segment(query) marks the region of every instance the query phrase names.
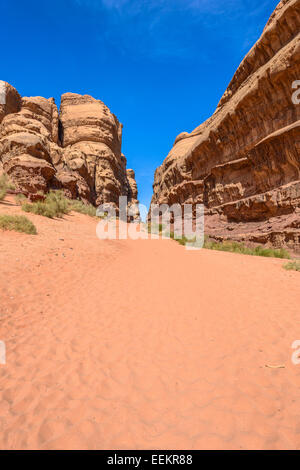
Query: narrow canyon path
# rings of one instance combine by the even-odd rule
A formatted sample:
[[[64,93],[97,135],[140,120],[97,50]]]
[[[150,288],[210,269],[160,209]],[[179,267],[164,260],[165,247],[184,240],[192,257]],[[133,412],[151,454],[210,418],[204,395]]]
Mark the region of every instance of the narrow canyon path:
[[[29,215],[39,229],[37,237],[0,231],[0,339],[7,344],[7,364],[0,366],[0,449],[300,449],[300,410],[299,406],[300,368],[292,363],[292,342],[300,338],[300,274],[282,270],[283,261],[209,251],[189,252],[174,241],[99,241],[95,234],[96,221],[80,214],[71,214],[60,221]],[[19,213],[20,209],[8,203],[1,205],[0,213]],[[271,369],[267,365],[284,367]]]

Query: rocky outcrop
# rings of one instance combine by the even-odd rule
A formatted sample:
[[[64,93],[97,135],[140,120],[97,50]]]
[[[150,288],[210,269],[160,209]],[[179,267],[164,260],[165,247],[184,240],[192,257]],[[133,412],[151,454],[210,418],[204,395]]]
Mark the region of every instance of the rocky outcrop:
[[[53,100],[48,100],[41,97],[36,97],[32,98],[23,98],[15,101],[19,107],[5,107],[4,114],[0,128],[0,153],[3,165],[4,172],[8,174],[16,184],[18,188],[29,193],[35,193],[39,191],[46,192],[56,171],[52,161],[51,155],[53,148],[57,146],[55,142],[55,134],[57,142],[57,129],[58,123],[52,118],[55,111],[57,115],[57,110]],[[16,90],[14,95],[18,96]],[[10,85],[7,89],[11,90]]]
[[[62,94],[60,111],[59,113],[53,98],[47,99],[40,97],[21,98],[17,91],[7,83],[0,81],[0,160],[4,171],[9,175],[19,190],[29,194],[44,193],[51,189],[62,189],[69,198],[77,198],[95,205],[110,203],[118,208],[119,196],[127,196],[130,204],[133,199],[137,200],[137,190],[133,172],[126,173],[126,158],[121,154],[122,134],[122,126],[104,103],[89,96],[70,93]]]
[[[67,93],[62,96],[60,116],[61,128],[61,142],[64,149],[64,161],[68,167],[82,178],[80,191],[83,198],[91,199],[96,205],[112,202],[118,205],[119,195],[127,195],[127,184],[126,173],[121,156],[122,126],[118,120],[102,102],[91,97]]]
[[[128,169],[126,170],[128,185],[128,195],[129,201],[130,215],[133,220],[140,220],[140,214],[138,206],[139,205],[138,196],[138,191],[136,182],[135,177],[135,173],[133,169]]]
[[[213,116],[191,133],[182,133],[177,137],[173,148],[161,166],[156,170],[153,189],[153,203],[205,204],[206,233],[217,240],[230,239],[263,243],[300,249],[300,106],[293,103],[293,82],[300,79],[300,0],[282,0],[272,15],[260,38],[242,62],[221,100]]]
[[[135,173],[133,169],[128,169],[126,170],[129,187],[129,192],[132,202],[137,203],[138,203],[137,197],[138,199],[138,194],[137,185],[135,179]]]

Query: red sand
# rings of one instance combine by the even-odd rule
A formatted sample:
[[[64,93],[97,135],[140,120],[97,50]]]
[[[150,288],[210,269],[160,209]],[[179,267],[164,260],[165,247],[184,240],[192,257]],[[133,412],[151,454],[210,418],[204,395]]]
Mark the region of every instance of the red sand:
[[[189,252],[174,241],[99,241],[95,234],[96,220],[79,214],[72,214],[59,221],[28,215],[38,228],[38,236],[32,236],[10,232],[0,232],[0,319],[0,337],[7,345],[7,365],[0,365],[0,449],[300,449],[300,415],[299,400],[300,368],[291,362],[293,340],[300,339],[300,274],[282,269],[284,261],[209,251]],[[0,213],[21,213],[19,208],[1,203]],[[270,369],[265,365],[285,365],[280,369]]]

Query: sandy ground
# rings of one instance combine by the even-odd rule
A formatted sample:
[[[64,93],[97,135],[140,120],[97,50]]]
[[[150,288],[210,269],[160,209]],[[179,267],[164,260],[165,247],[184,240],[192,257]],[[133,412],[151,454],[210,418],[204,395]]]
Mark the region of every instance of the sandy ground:
[[[60,221],[32,215],[27,216],[36,224],[39,234],[35,236],[0,231],[0,340],[7,342],[7,365],[0,365],[0,449],[300,449],[300,413],[299,402],[300,366],[293,365],[291,343],[300,338],[300,273],[282,270],[283,261],[209,251],[189,252],[174,241],[100,241],[95,236],[96,220],[80,214],[71,214]],[[20,213],[20,209],[9,204],[0,204],[0,213]],[[284,365],[279,369],[266,368],[266,365]]]

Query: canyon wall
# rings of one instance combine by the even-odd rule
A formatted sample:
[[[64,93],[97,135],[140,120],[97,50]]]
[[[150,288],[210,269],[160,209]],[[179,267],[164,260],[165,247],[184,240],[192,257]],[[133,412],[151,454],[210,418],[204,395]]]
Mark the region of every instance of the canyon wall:
[[[283,246],[300,250],[300,106],[292,96],[295,91],[292,87],[294,82],[300,79],[300,0],[282,0],[274,11],[261,36],[240,65],[212,117],[189,134],[185,132],[178,136],[170,153],[155,173],[152,203],[204,204],[206,233],[213,239],[222,241],[227,239]]]
[[[59,112],[53,98],[33,97],[21,97],[13,87],[5,82],[0,82],[0,163],[2,170],[9,175],[18,190],[32,196],[41,192],[45,193],[51,189],[62,189],[68,197],[97,205],[105,203],[113,204],[117,209],[120,196],[128,196],[129,206],[137,202],[137,190],[133,170],[126,170],[126,159],[121,152],[122,136],[122,125],[103,102],[90,96],[67,93],[61,96],[61,106]]]

